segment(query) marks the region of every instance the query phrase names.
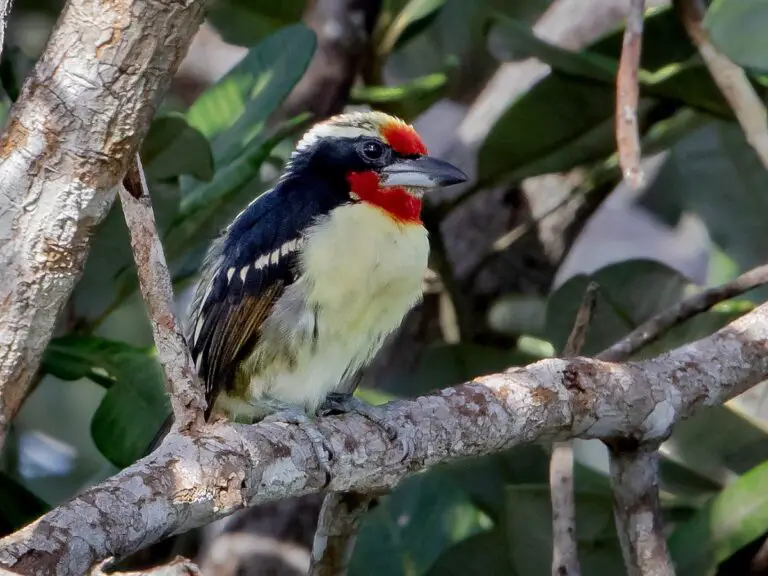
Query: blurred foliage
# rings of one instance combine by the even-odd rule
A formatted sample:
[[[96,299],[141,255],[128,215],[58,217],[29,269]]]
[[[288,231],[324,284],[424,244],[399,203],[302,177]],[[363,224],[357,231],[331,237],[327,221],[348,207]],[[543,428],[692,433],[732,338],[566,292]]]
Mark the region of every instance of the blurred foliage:
[[[518,184],[527,177],[580,169],[589,177],[573,194],[585,194],[618,179],[614,137],[615,79],[624,31],[617,29],[578,52],[560,48],[534,35],[531,25],[550,5],[550,0],[384,0],[370,54],[349,103],[373,106],[413,120],[439,102],[470,102],[500,63],[536,57],[552,70],[509,104],[481,143],[477,160],[480,193],[492,183]],[[137,282],[124,219],[117,204],[96,234],[85,272],[72,297],[68,320],[46,350],[39,387],[20,415],[2,458],[0,474],[0,531],[7,534],[64,498],[138,459],[169,410]],[[306,118],[298,117],[277,125],[267,122],[302,77],[317,47],[314,33],[300,23],[306,1],[219,0],[212,5],[208,20],[225,41],[248,48],[240,63],[182,107],[172,94],[153,122],[141,149],[159,226],[181,306],[210,239],[251,200],[270,187]],[[687,37],[674,10],[664,8],[647,11],[641,66],[639,120],[645,154],[664,154],[661,167],[636,203],[670,226],[695,213],[713,240],[709,282],[723,282],[768,258],[764,221],[768,173],[755,155]],[[442,467],[410,477],[381,500],[365,519],[352,560],[351,575],[535,575],[549,573],[552,542],[547,445],[531,445]],[[628,258],[567,280],[550,294],[503,294],[491,305],[485,328],[500,338],[432,345],[412,372],[387,390],[398,396],[415,395],[553,355],[562,349],[587,282],[597,280],[601,290],[583,354],[597,353],[658,312],[703,287],[658,261]],[[730,405],[708,409],[680,424],[662,450],[661,473],[663,510],[671,530],[669,545],[681,575],[715,574],[720,564],[768,532],[765,494],[768,430],[763,412]],[[584,574],[601,576],[623,573],[613,520],[603,447],[577,444],[576,487],[578,545]],[[762,95],[767,71],[766,2],[713,0],[705,22],[714,43],[746,69]],[[0,66],[0,121],[5,119],[62,5],[54,0],[17,0]],[[644,358],[712,333],[768,296],[758,289],[680,325],[635,355]],[[380,391],[365,390],[360,395],[378,403],[391,398]],[[75,431],[87,421],[87,442]]]

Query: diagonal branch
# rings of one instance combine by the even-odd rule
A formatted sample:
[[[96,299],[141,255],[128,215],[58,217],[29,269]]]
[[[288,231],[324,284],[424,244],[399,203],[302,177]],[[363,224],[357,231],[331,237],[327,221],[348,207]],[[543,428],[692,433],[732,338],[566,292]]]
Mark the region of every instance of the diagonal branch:
[[[764,104],[752,86],[744,70],[719,51],[710,41],[702,25],[705,8],[701,0],[675,0],[682,17],[682,21],[693,42],[697,47],[713,79],[730,105],[748,141],[764,165],[768,169],[768,115]]]
[[[762,265],[749,270],[735,279],[719,286],[704,290],[649,319],[626,336],[597,356],[600,360],[617,362],[625,360],[640,349],[652,343],[673,327],[682,323],[722,302],[740,295],[768,283],[768,265]]]
[[[197,376],[191,356],[180,330],[174,311],[173,291],[161,241],[157,231],[151,200],[139,154],[137,152],[125,178],[125,187],[121,187],[120,198],[131,240],[141,291],[147,307],[157,351],[166,376],[166,385],[170,394],[175,423],[182,431],[203,423],[206,403],[201,383]]]
[[[203,17],[205,0],[162,2],[147,0],[69,0],[39,62],[24,84],[18,101],[14,104],[5,133],[0,140],[0,322],[0,446],[4,442],[5,430],[29,391],[57,319],[82,273],[93,232],[109,211],[118,186],[174,73]]]
[[[410,473],[432,466],[536,441],[630,438],[646,442],[666,438],[673,424],[701,407],[722,403],[768,377],[768,304],[761,306],[708,337],[647,361],[619,364],[584,358],[544,360],[411,400],[392,402],[384,407],[386,421],[401,432],[400,439],[408,443],[408,455],[393,449],[381,427],[356,414],[318,419],[316,425],[334,451],[329,485],[306,435],[295,425],[273,422],[250,426],[220,423],[193,434],[170,434],[155,452],[97,486],[90,488],[21,530],[0,541],[0,565],[21,574],[82,575],[103,558],[125,556],[160,539],[228,515],[243,507],[323,490],[370,492],[389,488]]]

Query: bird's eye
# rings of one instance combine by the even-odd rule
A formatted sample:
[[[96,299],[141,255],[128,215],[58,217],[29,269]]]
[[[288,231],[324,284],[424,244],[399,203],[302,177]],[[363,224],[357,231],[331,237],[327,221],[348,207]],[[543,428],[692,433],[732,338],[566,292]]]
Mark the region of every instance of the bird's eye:
[[[383,145],[377,142],[373,141],[368,141],[363,145],[362,149],[362,153],[365,158],[369,160],[379,160],[383,156],[385,151]]]

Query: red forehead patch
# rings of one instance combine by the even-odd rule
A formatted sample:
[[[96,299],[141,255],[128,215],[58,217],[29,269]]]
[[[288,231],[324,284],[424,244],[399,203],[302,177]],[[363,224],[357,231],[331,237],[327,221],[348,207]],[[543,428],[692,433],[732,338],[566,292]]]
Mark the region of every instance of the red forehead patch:
[[[416,131],[408,125],[399,123],[386,124],[382,129],[382,135],[393,150],[403,155],[423,155],[427,153],[427,149]]]

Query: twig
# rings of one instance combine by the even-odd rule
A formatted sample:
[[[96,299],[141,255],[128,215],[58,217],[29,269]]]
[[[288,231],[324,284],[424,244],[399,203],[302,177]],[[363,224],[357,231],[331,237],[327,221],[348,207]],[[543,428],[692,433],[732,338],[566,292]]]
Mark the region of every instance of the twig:
[[[318,527],[314,538],[309,576],[341,576],[346,574],[353,550],[359,525],[368,508],[374,496],[355,492],[329,493],[325,498],[319,517]]]
[[[735,279],[720,286],[711,288],[698,293],[653,317],[645,322],[619,341],[599,354],[596,358],[606,361],[624,361],[641,348],[655,341],[671,328],[695,316],[708,310],[719,303],[747,292],[755,288],[768,283],[768,265],[762,265],[746,272]]]
[[[201,384],[197,376],[192,359],[175,318],[172,286],[161,242],[156,227],[151,201],[138,152],[120,191],[120,198],[131,240],[141,291],[147,307],[157,351],[166,376],[166,385],[170,394],[175,422],[183,431],[203,422],[203,414],[206,404]]]
[[[553,576],[578,576],[580,572],[575,528],[576,524],[573,476],[573,450],[572,441],[554,442],[550,463],[550,471],[549,475],[553,516],[553,548],[552,571]],[[583,347],[594,310],[598,286],[595,282],[589,282],[576,315],[573,328],[564,347],[563,356],[567,358],[577,356]]]
[[[95,562],[109,556],[124,557],[170,534],[179,533],[228,515],[244,507],[325,490],[370,492],[389,489],[408,475],[425,468],[526,443],[577,438],[598,439],[632,438],[647,442],[666,438],[674,424],[702,407],[722,403],[768,378],[768,304],[764,304],[709,336],[649,360],[619,364],[584,358],[548,358],[525,367],[514,368],[408,401],[395,401],[382,406],[384,421],[400,431],[400,440],[408,445],[407,457],[394,448],[381,427],[358,413],[320,418],[314,424],[333,449],[330,485],[305,433],[298,426],[278,421],[248,426],[223,422],[203,427],[194,434],[171,433],[156,451],[98,485],[89,488],[21,530],[0,540],[0,566],[20,573],[76,576],[87,573]]]
[[[619,445],[609,443],[611,450],[611,459],[610,463],[612,486],[614,494],[614,515],[627,569],[628,576],[674,576],[675,572],[671,562],[663,529],[658,487],[658,458],[657,445],[644,445],[637,449],[622,450]]]
[[[768,117],[765,106],[751,84],[744,70],[717,50],[709,40],[708,36],[702,25],[704,9],[701,0],[675,0],[681,15],[683,23],[693,42],[697,47],[713,79],[730,105],[749,143],[754,149],[764,165],[768,169]]]
[[[636,189],[642,186],[644,177],[640,163],[641,151],[637,112],[639,93],[638,74],[640,66],[645,0],[629,0],[629,11],[623,38],[623,46],[617,75],[616,98],[616,136],[619,161],[625,181]]]

